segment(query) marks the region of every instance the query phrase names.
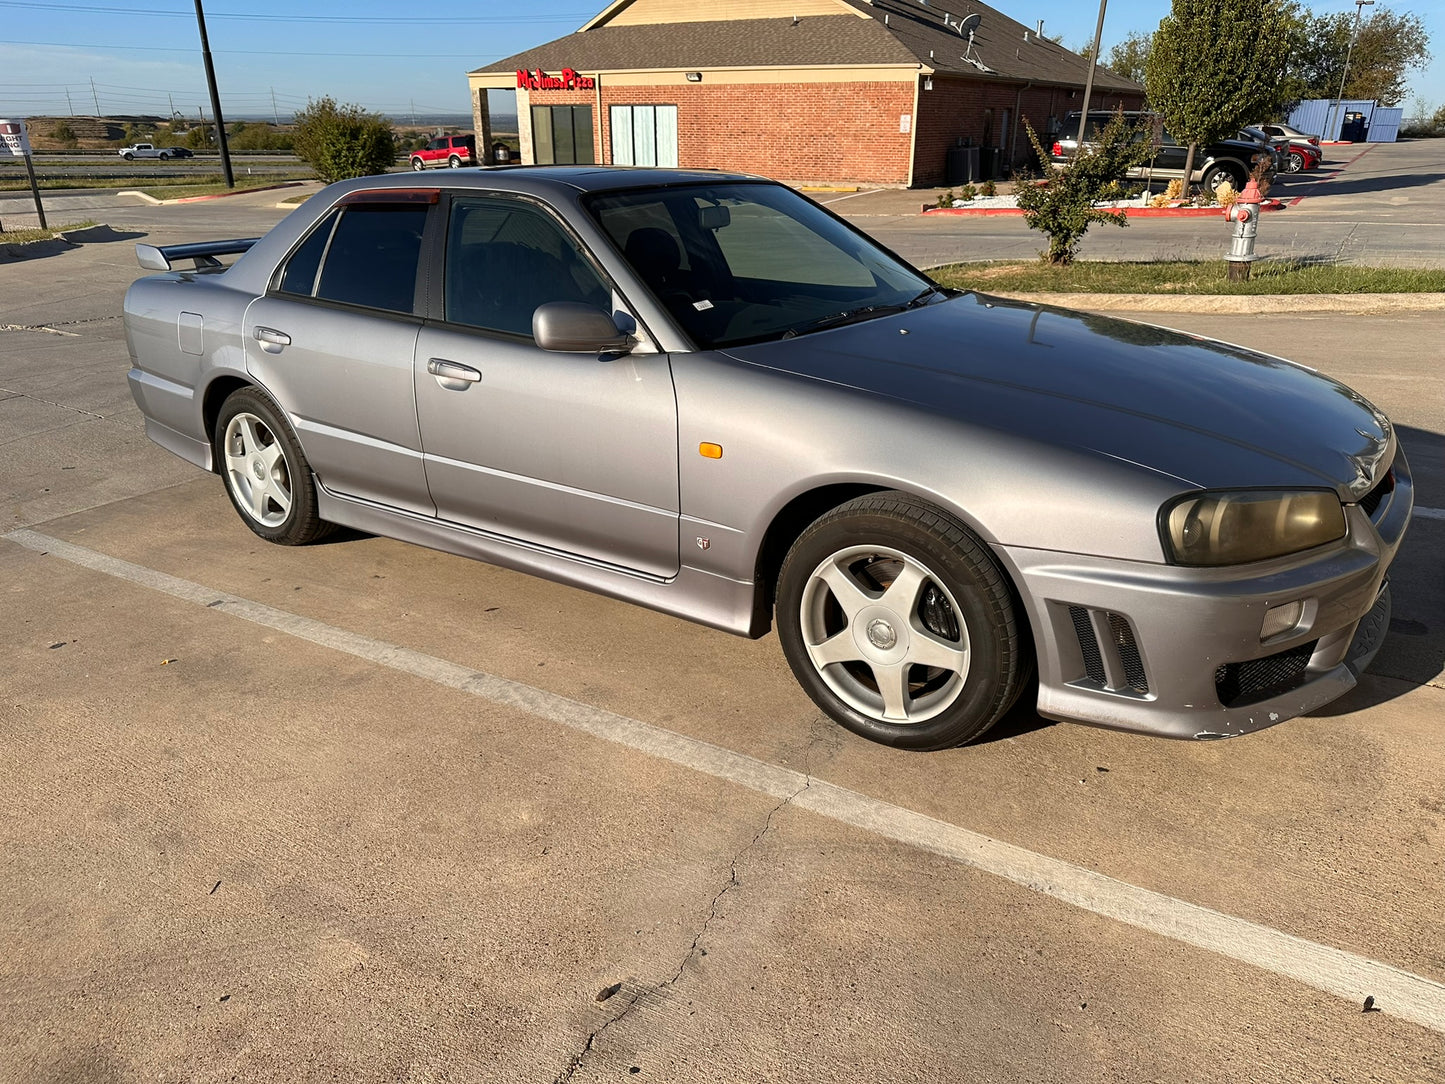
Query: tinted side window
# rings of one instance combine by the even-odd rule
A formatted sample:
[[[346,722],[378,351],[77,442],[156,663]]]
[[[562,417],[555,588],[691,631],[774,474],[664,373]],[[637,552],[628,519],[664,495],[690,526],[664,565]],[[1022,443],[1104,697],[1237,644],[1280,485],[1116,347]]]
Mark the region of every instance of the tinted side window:
[[[315,294],[317,298],[397,312],[412,313],[418,263],[427,207],[412,205],[358,204],[344,207],[331,237]]]
[[[604,310],[610,306],[611,290],[571,237],[542,209],[521,201],[496,198],[458,198],[453,201],[447,239],[445,275],[445,319],[450,322],[531,337],[533,311],[542,304],[555,301],[581,302]]]
[[[318,272],[340,212],[334,211],[322,220],[302,244],[292,255],[280,280],[279,288],[281,292],[311,296],[314,292]]]

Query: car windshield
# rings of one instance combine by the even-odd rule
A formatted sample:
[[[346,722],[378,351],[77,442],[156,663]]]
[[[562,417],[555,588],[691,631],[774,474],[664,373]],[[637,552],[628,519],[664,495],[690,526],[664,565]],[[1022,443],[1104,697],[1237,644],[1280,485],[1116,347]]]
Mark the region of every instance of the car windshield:
[[[639,276],[700,348],[712,348],[796,336],[892,313],[929,301],[939,292],[928,279],[792,190],[777,185],[743,182],[642,189],[593,196],[586,206]]]

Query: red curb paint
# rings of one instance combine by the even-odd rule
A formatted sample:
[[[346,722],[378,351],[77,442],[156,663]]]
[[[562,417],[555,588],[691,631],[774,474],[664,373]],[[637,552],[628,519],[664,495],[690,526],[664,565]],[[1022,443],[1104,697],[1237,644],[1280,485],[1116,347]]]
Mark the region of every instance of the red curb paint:
[[[1224,208],[1216,206],[1200,208],[1191,207],[1169,208],[1130,208],[1108,209],[1109,213],[1126,214],[1128,218],[1143,217],[1204,217],[1209,216],[1222,217]],[[979,216],[996,215],[1022,216],[1023,212],[1016,208],[981,208],[977,209],[929,207],[920,212],[925,215]],[[1269,200],[1261,205],[1261,210],[1274,211],[1283,210],[1288,205],[1277,200]]]

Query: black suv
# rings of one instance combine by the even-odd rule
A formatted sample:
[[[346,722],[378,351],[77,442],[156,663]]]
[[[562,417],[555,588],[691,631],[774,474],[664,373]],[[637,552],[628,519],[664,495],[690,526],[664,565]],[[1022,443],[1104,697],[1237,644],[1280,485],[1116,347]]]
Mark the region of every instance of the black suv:
[[[1210,191],[1226,179],[1238,190],[1242,190],[1252,170],[1263,162],[1268,176],[1275,170],[1275,157],[1268,147],[1252,141],[1225,139],[1196,147],[1191,180]],[[1132,123],[1142,122],[1150,132],[1157,151],[1152,160],[1130,171],[1129,177],[1147,180],[1169,180],[1183,177],[1188,145],[1179,143],[1164,128],[1161,119],[1154,113],[1124,112],[1125,120]],[[1050,160],[1053,165],[1061,165],[1069,160],[1077,146],[1080,112],[1065,115],[1060,134],[1052,144]],[[1090,110],[1085,136],[1086,143],[1116,115],[1112,112]]]

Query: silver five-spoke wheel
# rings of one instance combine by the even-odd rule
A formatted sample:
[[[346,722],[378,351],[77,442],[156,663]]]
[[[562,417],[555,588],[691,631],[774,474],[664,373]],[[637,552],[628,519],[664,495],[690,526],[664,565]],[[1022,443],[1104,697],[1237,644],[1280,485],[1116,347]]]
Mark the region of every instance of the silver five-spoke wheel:
[[[263,526],[274,528],[284,523],[293,503],[291,473],[280,442],[265,421],[254,414],[242,412],[233,416],[225,428],[223,440],[225,467],[232,490],[240,498],[238,505],[241,511]]]
[[[310,466],[283,412],[267,394],[251,386],[234,391],[225,399],[214,422],[213,435],[216,463],[231,501],[249,528],[263,539],[285,545],[301,545],[325,536],[333,527],[319,518],[316,487]]]
[[[776,607],[780,641],[796,678],[815,703],[839,724],[871,740],[907,749],[938,749],[972,740],[994,723],[1015,701],[1031,666],[1011,586],[989,550],[955,516],[904,494],[888,491],[855,498],[823,514],[797,536],[778,574]]]
[[[894,724],[917,724],[933,718],[948,707],[962,691],[969,669],[970,653],[966,628],[958,619],[958,605],[927,565],[895,549],[876,547],[851,547],[829,556],[814,569],[804,589],[800,616],[807,653],[827,686],[854,709]]]

